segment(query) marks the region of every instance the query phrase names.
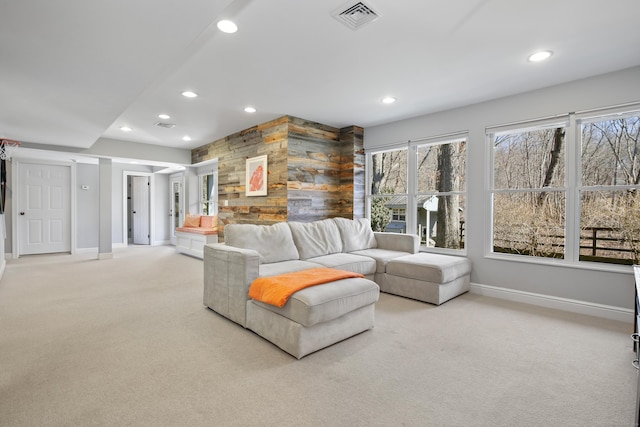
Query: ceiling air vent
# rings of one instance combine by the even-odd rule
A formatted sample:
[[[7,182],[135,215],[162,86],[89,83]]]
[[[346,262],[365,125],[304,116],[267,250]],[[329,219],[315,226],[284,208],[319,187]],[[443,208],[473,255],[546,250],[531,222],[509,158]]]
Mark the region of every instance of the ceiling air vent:
[[[371,6],[366,4],[363,2],[354,2],[352,1],[333,11],[331,14],[334,18],[354,31],[367,24],[379,18],[380,16]]]
[[[175,124],[171,123],[161,122],[156,122],[155,125],[156,126],[165,128],[169,129],[175,127]]]

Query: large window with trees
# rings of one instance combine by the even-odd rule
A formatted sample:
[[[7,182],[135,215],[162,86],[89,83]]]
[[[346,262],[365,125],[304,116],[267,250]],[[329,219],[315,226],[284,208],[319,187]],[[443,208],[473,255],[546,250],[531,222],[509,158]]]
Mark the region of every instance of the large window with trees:
[[[492,231],[493,251],[506,253],[555,258],[563,258],[565,243],[565,203],[566,195],[564,158],[565,149],[566,123],[556,123],[527,129],[516,129],[492,134],[493,162],[493,192],[492,196],[493,216]]]
[[[640,111],[612,114],[572,114],[544,122],[487,131],[491,154],[491,251],[495,254],[517,255],[538,259],[552,258],[573,262],[587,261],[620,264],[631,264],[640,260],[640,205],[638,195],[640,184]]]
[[[429,247],[445,250],[464,250],[464,230],[466,183],[466,134],[457,134],[443,137],[408,142],[402,147],[369,153],[368,170],[369,183],[367,191],[369,214],[374,231],[410,233],[419,235],[423,250]]]
[[[466,172],[466,142],[464,138],[458,140],[429,143],[416,146],[417,162],[416,199],[417,203],[416,209],[418,228],[418,233],[421,238],[421,244],[430,247],[436,247],[452,249],[464,249],[464,227]]]
[[[370,217],[373,230],[381,232],[398,232],[405,233],[407,229],[406,222],[406,216],[408,195],[407,148],[402,148],[373,153],[370,158],[372,177],[369,197],[370,205]]]
[[[589,118],[578,120],[580,130],[581,166],[579,194],[580,218],[580,241],[579,260],[586,261],[631,264],[640,262],[640,198],[639,194],[640,174],[640,111],[631,114]]]

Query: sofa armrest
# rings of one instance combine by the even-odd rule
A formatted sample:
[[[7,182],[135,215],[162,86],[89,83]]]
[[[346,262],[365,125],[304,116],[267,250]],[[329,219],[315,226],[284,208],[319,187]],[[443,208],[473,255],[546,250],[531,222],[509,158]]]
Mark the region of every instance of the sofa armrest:
[[[208,244],[204,246],[204,286],[203,301],[205,305],[220,314],[246,327],[246,304],[249,298],[248,291],[251,284],[259,275],[259,253],[253,250],[238,248],[220,244]]]
[[[378,232],[374,232],[375,237],[377,242],[378,248],[383,249],[407,252],[413,254],[419,252],[419,240],[418,235],[398,233]]]

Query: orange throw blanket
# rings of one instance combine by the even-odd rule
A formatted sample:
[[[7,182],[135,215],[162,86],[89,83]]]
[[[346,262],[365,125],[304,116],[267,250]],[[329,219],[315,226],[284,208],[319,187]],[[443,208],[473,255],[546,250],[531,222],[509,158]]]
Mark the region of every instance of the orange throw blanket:
[[[274,276],[256,278],[252,283],[249,290],[249,297],[256,300],[279,307],[284,306],[291,295],[299,290],[312,286],[347,278],[352,278],[356,277],[363,278],[364,275],[347,271],[329,268],[314,268],[310,269]]]

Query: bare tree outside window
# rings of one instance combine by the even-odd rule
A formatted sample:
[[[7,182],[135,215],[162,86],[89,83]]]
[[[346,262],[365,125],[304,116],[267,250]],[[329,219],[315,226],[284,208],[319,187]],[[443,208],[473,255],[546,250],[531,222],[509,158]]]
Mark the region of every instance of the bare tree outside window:
[[[408,171],[407,149],[375,153],[371,157],[372,182],[371,187],[371,219],[373,231],[402,232],[419,234],[423,245],[453,249],[462,249],[464,245],[464,216],[466,156],[466,140],[456,140],[451,142],[433,143],[414,147],[411,153],[417,156],[417,171]],[[416,200],[415,224],[408,224],[409,216],[407,212],[409,197]],[[416,179],[415,194],[408,194],[407,179]]]
[[[565,130],[561,127],[522,131],[517,131],[495,136],[493,140],[494,168],[493,223],[493,252],[510,253],[542,257],[564,258],[565,234],[564,146]]]
[[[638,192],[640,181],[640,116],[635,116],[584,123],[581,128],[581,166],[582,188],[580,194],[581,213],[580,218],[580,259],[587,261],[622,263],[627,264],[640,262],[640,198]]]
[[[493,236],[493,251],[539,257],[566,258],[567,244],[571,244],[580,261],[632,264],[640,262],[640,200],[638,192],[640,185],[640,117],[636,114],[623,117],[612,116],[578,122],[575,132],[579,135],[580,153],[575,166],[580,178],[578,184],[568,188],[565,178],[567,168],[565,154],[568,149],[574,149],[573,141],[566,141],[566,127],[556,127],[508,132],[492,135],[493,149],[493,187],[492,192]],[[566,242],[567,197],[578,196],[579,238],[574,242]]]
[[[462,140],[443,143],[425,145],[417,147],[418,165],[418,179],[417,186],[418,200],[417,213],[419,226],[423,235],[423,245],[453,249],[462,249],[464,245],[464,193],[466,185],[465,173],[466,169],[466,142]]]
[[[377,153],[371,156],[372,181],[371,196],[371,223],[373,231],[397,231],[402,232],[406,231],[406,226],[399,221],[393,221],[392,214],[393,209],[406,209],[407,201],[406,197],[407,189],[407,149],[402,149]]]

